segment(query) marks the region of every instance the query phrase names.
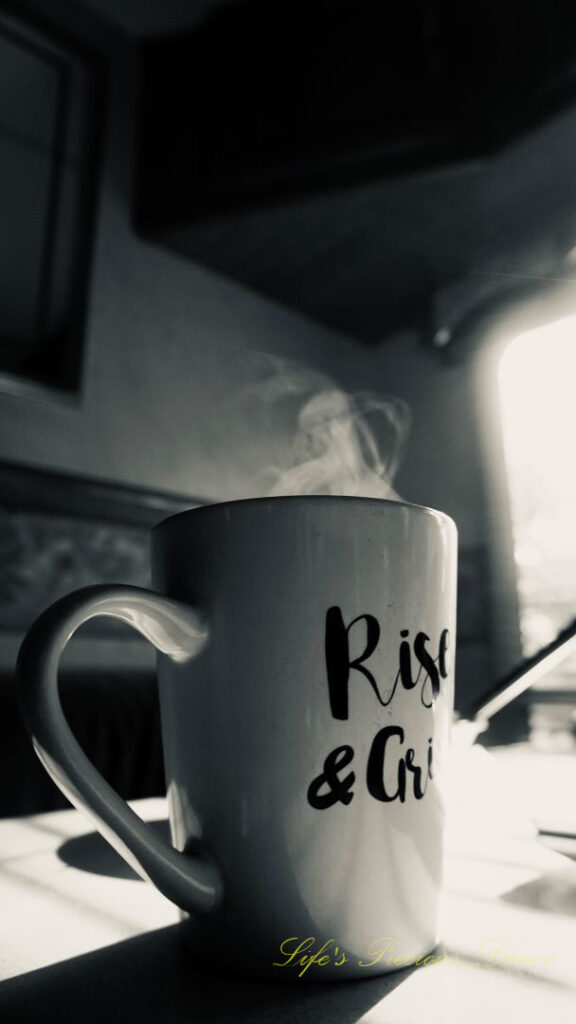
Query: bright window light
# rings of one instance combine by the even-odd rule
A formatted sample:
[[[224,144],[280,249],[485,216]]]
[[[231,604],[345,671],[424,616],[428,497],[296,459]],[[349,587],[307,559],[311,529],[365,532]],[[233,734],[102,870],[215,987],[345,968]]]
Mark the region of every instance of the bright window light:
[[[499,363],[499,386],[504,445],[512,513],[523,648],[527,655],[553,639],[562,627],[576,617],[576,317],[570,317],[518,336],[507,346]],[[575,690],[576,686],[576,657],[571,657],[540,688]]]

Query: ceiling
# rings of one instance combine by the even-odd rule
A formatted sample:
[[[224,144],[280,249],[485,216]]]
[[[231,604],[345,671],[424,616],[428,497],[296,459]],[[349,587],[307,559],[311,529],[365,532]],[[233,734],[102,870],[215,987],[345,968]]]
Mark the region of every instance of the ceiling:
[[[210,0],[146,3],[127,0],[89,0],[91,5],[140,40],[142,96],[135,224],[146,236],[367,343],[375,343],[401,329],[418,325],[434,334],[478,306],[573,276],[576,216],[576,4],[560,12],[532,2],[476,5],[474,25],[467,5],[441,0],[411,5],[408,12],[371,0],[312,0],[275,3]]]
[[[136,37],[148,37],[170,33],[178,33],[195,29],[213,11],[219,7],[231,5],[239,0],[76,0],[80,5],[89,8],[105,18],[127,34]]]

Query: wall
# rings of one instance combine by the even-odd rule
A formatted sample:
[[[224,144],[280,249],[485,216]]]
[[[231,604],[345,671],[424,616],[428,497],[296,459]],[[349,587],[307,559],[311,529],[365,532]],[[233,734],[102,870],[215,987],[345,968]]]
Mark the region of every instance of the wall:
[[[411,439],[398,478],[398,490],[409,500],[443,510],[454,518],[458,526],[461,545],[468,547],[483,542],[485,531],[485,516],[483,506],[483,489],[478,426],[473,400],[475,381],[470,365],[445,363],[437,353],[423,347],[417,333],[398,334],[375,352],[375,378],[383,389],[406,399],[414,412]]]
[[[285,421],[244,400],[245,388],[263,371],[257,353],[262,351],[302,361],[339,377],[350,387],[362,383],[369,355],[353,343],[232,283],[144,242],[133,233],[130,218],[134,109],[132,52],[127,44],[99,29],[94,38],[110,60],[107,127],[86,339],[86,359],[82,397],[76,404],[49,397],[42,399],[0,393],[0,458],[208,498],[240,497],[258,492],[260,470],[277,460],[287,443]],[[84,20],[78,30],[88,31]]]
[[[0,398],[0,457],[208,498],[242,497],[257,492],[259,471],[275,460],[286,444],[281,420],[269,417],[270,433],[255,433],[258,410],[241,396],[259,373],[258,353],[262,351],[301,361],[334,374],[350,386],[361,386],[364,357],[352,344],[173,256],[160,252],[124,232],[109,232],[103,216],[92,291],[85,389],[79,406],[29,400],[5,395]]]

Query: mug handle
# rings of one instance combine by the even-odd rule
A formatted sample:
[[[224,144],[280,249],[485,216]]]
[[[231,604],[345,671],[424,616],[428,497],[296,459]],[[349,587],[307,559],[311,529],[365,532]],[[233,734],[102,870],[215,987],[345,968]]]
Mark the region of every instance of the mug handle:
[[[189,606],[141,588],[119,585],[96,585],[79,590],[62,598],[42,613],[32,626],[22,643],[18,658],[17,677],[20,707],[37,755],[49,774],[74,805],[90,817],[98,830],[136,871],[142,877],[150,881],[170,900],[186,911],[200,914],[212,911],[220,904],[223,893],[222,875],[213,858],[204,850],[192,853],[179,853],[136,815],[93,766],[74,737],[65,718],[58,693],[58,668],[60,657],[68,641],[81,624],[98,615],[113,616],[135,627],[160,651],[178,663],[183,663],[200,653],[208,640],[208,626],[201,613]]]

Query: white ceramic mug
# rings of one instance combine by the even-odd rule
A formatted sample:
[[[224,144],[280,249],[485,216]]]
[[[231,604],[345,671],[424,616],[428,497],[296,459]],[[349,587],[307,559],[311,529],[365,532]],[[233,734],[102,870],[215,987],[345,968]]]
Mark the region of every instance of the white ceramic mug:
[[[72,594],[53,605],[35,623],[22,645],[18,671],[21,707],[39,757],[56,783],[138,871],[183,909],[185,941],[200,960],[229,971],[285,980],[367,977],[425,957],[438,942],[438,911],[442,870],[444,798],[442,777],[453,701],[453,650],[455,630],[456,530],[450,518],[436,511],[403,503],[353,497],[299,496],[256,499],[211,505],[170,517],[153,530],[153,582],[158,593],[122,586],[98,586]],[[134,814],[91,765],[68,729],[58,698],[57,669],[60,653],[73,632],[86,619],[104,613],[132,623],[159,649],[159,686],[166,776],[174,849]]]

